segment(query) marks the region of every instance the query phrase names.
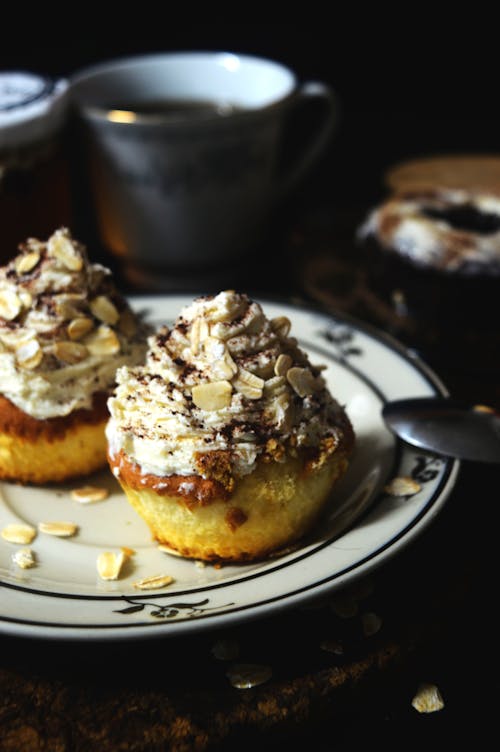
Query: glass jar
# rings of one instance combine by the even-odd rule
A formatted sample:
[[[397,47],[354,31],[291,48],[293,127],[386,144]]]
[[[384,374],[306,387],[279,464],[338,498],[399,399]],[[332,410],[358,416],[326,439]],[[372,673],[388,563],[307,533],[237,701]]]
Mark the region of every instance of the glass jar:
[[[71,226],[70,175],[67,156],[66,139],[67,84],[65,80],[54,80],[28,72],[0,72],[0,264],[4,264],[16,254],[18,245],[28,237],[47,238],[58,226]]]

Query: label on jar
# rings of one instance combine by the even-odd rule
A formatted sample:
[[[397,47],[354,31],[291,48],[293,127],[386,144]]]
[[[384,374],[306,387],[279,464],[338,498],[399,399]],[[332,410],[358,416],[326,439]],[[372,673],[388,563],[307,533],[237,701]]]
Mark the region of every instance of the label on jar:
[[[54,88],[54,81],[31,73],[13,72],[12,73],[0,74],[0,128],[4,117],[4,113],[10,112],[12,115],[14,110],[25,107],[49,96]]]

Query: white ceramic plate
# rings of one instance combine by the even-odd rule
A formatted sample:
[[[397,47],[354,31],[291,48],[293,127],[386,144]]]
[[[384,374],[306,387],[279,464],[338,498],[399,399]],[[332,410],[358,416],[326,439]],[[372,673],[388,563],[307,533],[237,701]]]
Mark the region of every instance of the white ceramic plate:
[[[36,527],[40,521],[67,520],[77,523],[79,534],[66,540],[39,533],[31,545],[38,565],[24,571],[12,562],[12,555],[20,546],[0,540],[0,630],[23,636],[81,639],[111,639],[177,635],[206,628],[227,626],[239,620],[270,615],[274,610],[295,606],[344,586],[394,555],[427,526],[442,507],[456,479],[459,463],[429,455],[396,442],[381,420],[381,406],[389,399],[444,393],[438,380],[422,363],[396,343],[358,323],[298,306],[263,300],[264,309],[268,316],[286,315],[292,320],[292,333],[313,362],[326,364],[325,376],[334,396],[345,405],[357,435],[357,446],[348,472],[335,491],[334,502],[319,526],[300,547],[265,562],[218,568],[175,557],[160,551],[108,471],[88,479],[89,483],[109,488],[110,496],[104,501],[83,505],[70,498],[73,485],[38,488],[0,483],[0,529],[11,522],[26,522]],[[177,295],[131,299],[135,308],[148,310],[148,318],[155,324],[172,322],[182,306],[193,298]],[[96,556],[103,550],[117,551],[125,545],[135,551],[118,582],[101,582],[96,575]],[[417,494],[405,497],[388,496],[383,487],[395,476],[413,476],[422,488]],[[176,580],[167,588],[145,592],[132,587],[139,578],[166,573]]]

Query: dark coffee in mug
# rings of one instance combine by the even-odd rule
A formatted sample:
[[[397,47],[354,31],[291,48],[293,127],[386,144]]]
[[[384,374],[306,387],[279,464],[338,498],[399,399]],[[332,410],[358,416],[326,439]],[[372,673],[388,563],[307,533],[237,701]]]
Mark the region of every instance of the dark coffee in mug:
[[[157,99],[159,100],[147,101],[126,102],[103,108],[113,112],[123,112],[132,113],[137,116],[158,117],[164,119],[190,119],[205,118],[209,116],[227,116],[232,114],[236,111],[242,109],[231,103],[221,101],[176,99]]]

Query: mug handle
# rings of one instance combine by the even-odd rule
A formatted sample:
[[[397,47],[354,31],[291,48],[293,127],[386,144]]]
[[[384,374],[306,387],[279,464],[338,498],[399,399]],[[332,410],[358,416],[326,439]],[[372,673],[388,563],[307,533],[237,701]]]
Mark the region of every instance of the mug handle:
[[[301,108],[305,106],[313,100],[322,101],[324,105],[324,110],[313,132],[292,165],[288,167],[286,173],[279,182],[276,197],[278,201],[284,199],[300,181],[307,172],[317,161],[326,147],[335,129],[338,113],[338,100],[333,90],[327,84],[317,81],[308,81],[299,85],[292,109]]]

